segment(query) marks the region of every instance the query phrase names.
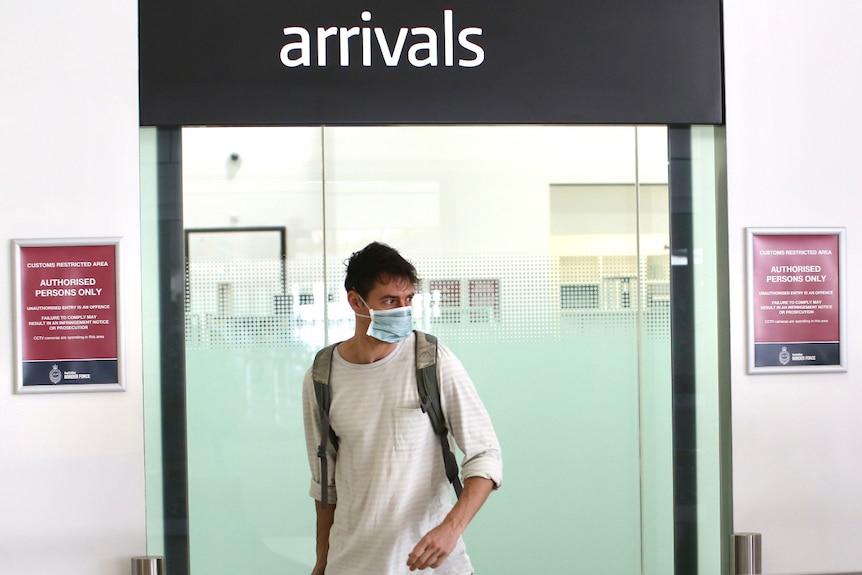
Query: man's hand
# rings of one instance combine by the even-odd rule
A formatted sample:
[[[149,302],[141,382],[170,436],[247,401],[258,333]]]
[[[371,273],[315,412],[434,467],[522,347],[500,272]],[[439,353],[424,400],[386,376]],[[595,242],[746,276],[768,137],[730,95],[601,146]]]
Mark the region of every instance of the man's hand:
[[[461,534],[462,533],[445,522],[428,532],[418,543],[408,557],[407,564],[411,571],[439,567],[455,547]]]

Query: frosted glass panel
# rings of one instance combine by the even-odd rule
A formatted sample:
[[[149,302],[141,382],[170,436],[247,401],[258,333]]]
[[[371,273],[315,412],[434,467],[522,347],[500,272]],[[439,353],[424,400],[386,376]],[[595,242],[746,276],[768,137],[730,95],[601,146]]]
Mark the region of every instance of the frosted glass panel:
[[[490,412],[504,449],[505,479],[464,535],[478,573],[501,575],[526,573],[661,574],[673,572],[666,151],[664,128],[604,127],[450,127],[195,129],[183,130],[185,228],[284,227],[287,237],[283,284],[278,284],[279,257],[263,249],[206,249],[207,258],[189,259],[186,330],[191,572],[196,573],[308,574],[314,561],[314,516],[301,422],[300,385],[316,349],[353,334],[353,320],[343,289],[344,259],[373,239],[391,244],[415,264],[421,278],[414,304],[415,327],[435,334],[462,358]]]
[[[184,226],[187,230],[188,264],[186,279],[186,340],[190,573],[253,573],[257,575],[309,574],[314,546],[314,511],[307,494],[308,476],[300,412],[300,385],[304,371],[325,337],[317,312],[322,308],[323,265],[321,170],[321,130],[314,128],[275,129],[270,128],[227,129],[183,129]]]

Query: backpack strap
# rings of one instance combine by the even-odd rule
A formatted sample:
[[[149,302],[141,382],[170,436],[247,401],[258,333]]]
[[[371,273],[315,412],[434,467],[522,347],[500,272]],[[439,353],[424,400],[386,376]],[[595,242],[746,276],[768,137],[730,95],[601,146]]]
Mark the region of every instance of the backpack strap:
[[[463,488],[459,476],[458,464],[449,444],[448,437],[448,431],[441,405],[437,372],[437,337],[419,331],[415,331],[416,352],[417,386],[423,412],[428,414],[435,433],[440,438],[441,448],[446,474],[455,491],[456,496],[460,497]]]
[[[333,353],[336,343],[319,350],[313,362],[312,375],[316,397],[320,413],[320,442],[317,455],[319,459],[322,491],[322,498],[321,502],[324,508],[329,507],[328,494],[328,465],[327,454],[328,442],[331,440],[335,448],[338,449],[338,439],[331,427],[329,411],[331,400],[331,389],[329,383]]]

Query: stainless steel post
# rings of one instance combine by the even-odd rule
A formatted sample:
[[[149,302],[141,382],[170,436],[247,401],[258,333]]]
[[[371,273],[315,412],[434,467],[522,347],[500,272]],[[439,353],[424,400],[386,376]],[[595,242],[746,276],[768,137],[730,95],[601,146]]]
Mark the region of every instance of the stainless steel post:
[[[165,575],[165,562],[163,557],[157,556],[143,556],[141,557],[134,557],[131,559],[132,567],[132,575]]]
[[[738,533],[733,535],[733,541],[734,575],[752,575],[761,573],[761,533]]]

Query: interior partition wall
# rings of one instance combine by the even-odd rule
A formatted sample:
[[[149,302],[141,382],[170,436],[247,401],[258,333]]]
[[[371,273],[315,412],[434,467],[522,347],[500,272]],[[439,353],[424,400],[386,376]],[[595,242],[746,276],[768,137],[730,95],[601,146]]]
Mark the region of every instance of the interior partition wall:
[[[351,336],[354,322],[342,288],[345,258],[374,239],[394,245],[417,266],[421,279],[414,304],[415,327],[437,334],[463,360],[492,416],[504,450],[505,480],[464,535],[478,572],[503,574],[529,571],[608,573],[721,573],[726,567],[726,487],[721,482],[720,396],[717,372],[700,372],[691,345],[715,345],[693,337],[694,321],[707,328],[716,322],[715,296],[694,300],[702,267],[716,268],[715,230],[693,233],[692,220],[714,221],[717,196],[713,129],[618,126],[452,126],[320,127],[282,128],[166,128],[142,130],[142,161],[148,314],[146,391],[149,552],[166,556],[171,574],[223,572],[308,573],[314,559],[314,514],[301,421],[300,381],[318,347]],[[689,311],[678,324],[679,302]]]

